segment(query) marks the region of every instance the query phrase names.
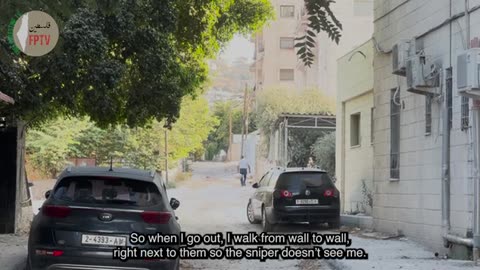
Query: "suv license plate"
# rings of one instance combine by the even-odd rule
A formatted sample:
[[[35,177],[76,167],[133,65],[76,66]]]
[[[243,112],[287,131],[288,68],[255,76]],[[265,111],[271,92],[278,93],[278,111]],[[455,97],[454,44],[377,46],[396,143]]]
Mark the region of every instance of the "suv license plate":
[[[297,199],[296,202],[296,204],[306,204],[310,205],[314,204],[318,204],[318,199]]]
[[[93,245],[116,246],[126,246],[126,237],[107,236],[103,235],[88,235],[84,234],[83,236],[82,234],[82,244]]]

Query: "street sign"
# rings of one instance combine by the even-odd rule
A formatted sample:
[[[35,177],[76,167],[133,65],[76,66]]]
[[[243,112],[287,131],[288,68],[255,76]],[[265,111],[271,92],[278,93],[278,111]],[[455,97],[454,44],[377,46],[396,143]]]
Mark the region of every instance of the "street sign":
[[[0,93],[0,100],[5,102],[8,103],[13,104],[15,103],[14,99],[7,95],[1,92]]]

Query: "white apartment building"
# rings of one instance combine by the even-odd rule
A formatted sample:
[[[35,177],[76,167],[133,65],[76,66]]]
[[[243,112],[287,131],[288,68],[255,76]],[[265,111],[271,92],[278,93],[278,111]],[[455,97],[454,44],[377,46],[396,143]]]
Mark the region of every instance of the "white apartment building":
[[[261,32],[257,33],[255,39],[255,60],[251,70],[255,75],[256,89],[261,89],[277,87],[299,90],[311,88],[318,88],[331,97],[335,99],[337,74],[337,59],[355,47],[370,39],[373,32],[373,0],[346,0],[338,1],[332,5],[335,14],[343,25],[343,36],[339,45],[330,40],[324,33],[320,34],[317,39],[317,45],[314,50],[317,59],[310,68],[306,67],[296,54],[294,38],[304,35],[308,22],[303,0],[271,0],[277,19],[269,23]]]
[[[457,56],[468,48],[469,43],[478,48],[480,33],[480,0],[459,1],[449,0],[375,0],[374,37],[376,50],[374,60],[374,182],[375,190],[373,208],[374,225],[377,230],[394,233],[398,232],[415,239],[436,251],[444,251],[444,244],[450,244],[451,251],[467,253],[471,250],[474,213],[474,172],[470,100],[457,95],[457,76],[464,76],[467,72],[457,72],[464,67],[457,66]],[[471,18],[468,26],[465,17],[466,3]],[[392,50],[395,44],[407,44],[396,50]],[[399,71],[401,66],[406,67],[404,75]],[[411,65],[401,59],[412,59]]]

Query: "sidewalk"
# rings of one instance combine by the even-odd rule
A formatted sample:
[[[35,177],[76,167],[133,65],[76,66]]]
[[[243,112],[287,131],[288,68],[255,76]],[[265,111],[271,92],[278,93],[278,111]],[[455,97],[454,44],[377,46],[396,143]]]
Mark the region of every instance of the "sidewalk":
[[[369,255],[368,260],[330,260],[328,263],[332,269],[345,269],[364,270],[368,269],[383,270],[399,269],[406,270],[443,270],[480,269],[480,266],[474,266],[473,261],[459,261],[436,258],[433,252],[427,250],[418,244],[406,238],[393,239],[387,240],[381,240],[366,238],[359,235],[351,235],[352,243],[351,248],[363,248]]]
[[[0,234],[0,265],[2,270],[24,270],[27,254],[27,246],[28,236],[25,235],[19,236],[11,234]]]

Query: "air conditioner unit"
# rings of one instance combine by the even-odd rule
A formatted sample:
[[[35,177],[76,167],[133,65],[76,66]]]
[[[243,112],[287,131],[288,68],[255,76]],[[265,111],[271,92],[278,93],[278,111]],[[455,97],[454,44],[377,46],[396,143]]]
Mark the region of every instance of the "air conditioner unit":
[[[418,54],[407,60],[406,68],[407,86],[407,91],[418,94],[425,95],[431,95],[435,94],[435,85],[434,81],[439,77],[437,72],[436,77],[429,68],[430,67],[428,63],[429,61],[427,56]]]
[[[470,97],[474,97],[478,98],[480,95],[480,48],[472,48],[458,55],[457,60],[457,90],[459,95],[464,96]]]
[[[401,76],[406,76],[406,66],[407,60],[409,56],[409,52],[411,44],[411,40],[402,40],[393,46],[392,51],[392,62],[393,74]]]

